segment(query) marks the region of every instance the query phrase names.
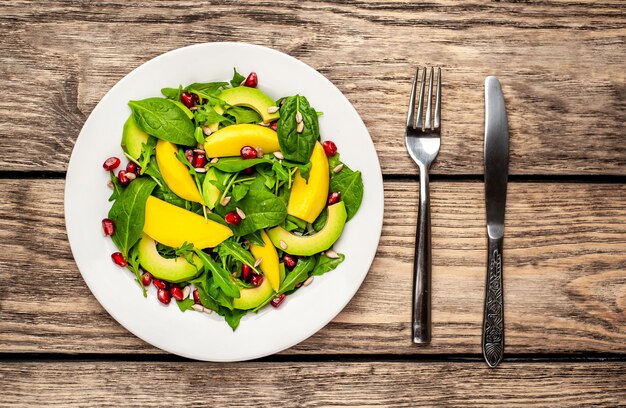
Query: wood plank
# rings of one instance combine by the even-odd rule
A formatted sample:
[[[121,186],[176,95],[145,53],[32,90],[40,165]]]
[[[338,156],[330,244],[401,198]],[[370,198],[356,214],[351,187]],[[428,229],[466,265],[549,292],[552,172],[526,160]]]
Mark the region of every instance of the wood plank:
[[[383,406],[388,407],[443,406],[553,407],[618,406],[626,402],[626,362],[580,363],[507,363],[492,371],[480,363],[360,362],[312,362],[215,364],[191,362],[31,362],[9,361],[0,365],[0,386],[5,401],[11,401],[11,407],[52,406],[179,406],[185,401],[193,406],[251,406],[312,407]],[[80,375],[58,375],[72,371]]]
[[[483,77],[494,73],[501,78],[508,108],[511,137],[511,174],[626,174],[626,146],[623,142],[623,125],[626,120],[626,72],[622,67],[626,56],[626,15],[621,1],[590,1],[494,2],[486,4],[440,0],[426,4],[411,2],[292,2],[279,0],[260,4],[248,1],[230,2],[182,1],[173,3],[126,1],[88,3],[5,1],[0,7],[0,85],[5,89],[0,99],[0,170],[39,170],[64,171],[73,145],[85,119],[105,92],[132,69],[163,52],[188,44],[213,41],[244,41],[269,46],[293,55],[322,72],[342,90],[358,110],[372,134],[385,174],[416,174],[416,169],[403,148],[403,126],[411,77],[416,66],[441,65],[444,69],[443,111],[444,127],[441,152],[432,172],[440,174],[482,174]],[[31,147],[33,154],[25,154],[24,145]]]
[[[626,353],[626,184],[596,184],[511,183],[509,189],[505,246],[505,301],[507,354],[562,353]],[[377,257],[361,289],[343,312],[322,331],[287,352],[301,354],[382,354],[479,353],[486,257],[482,184],[469,182],[432,182],[433,264],[433,344],[424,348],[411,346],[409,330],[412,265],[416,219],[417,185],[413,182],[387,182],[385,186],[385,221]],[[0,296],[0,348],[3,352],[122,353],[156,353],[160,352],[131,335],[110,318],[88,291],[73,261],[66,238],[63,220],[63,180],[0,180],[0,245],[0,280],[6,284]]]

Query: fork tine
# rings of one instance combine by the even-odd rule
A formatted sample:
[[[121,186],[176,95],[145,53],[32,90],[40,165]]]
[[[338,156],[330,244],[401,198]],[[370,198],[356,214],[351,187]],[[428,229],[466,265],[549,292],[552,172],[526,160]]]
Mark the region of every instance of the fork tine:
[[[415,103],[416,89],[419,71],[418,67],[412,85],[412,87],[410,95],[410,99],[407,118],[407,128],[413,128],[415,123]]]
[[[442,68],[438,67],[437,78],[436,103],[435,101],[434,127],[434,130],[439,130],[440,127],[441,111],[441,69]]]
[[[430,75],[428,93],[427,102],[426,100],[427,106],[426,114],[425,129],[427,130],[431,130],[432,102],[433,80],[434,72],[434,68],[432,67],[431,66]]]
[[[420,89],[418,102],[417,115],[418,115],[417,120],[416,128],[422,130],[423,128],[423,123],[422,119],[423,113],[423,101],[425,84],[426,72],[426,68],[424,67],[423,69],[421,82],[420,83]]]

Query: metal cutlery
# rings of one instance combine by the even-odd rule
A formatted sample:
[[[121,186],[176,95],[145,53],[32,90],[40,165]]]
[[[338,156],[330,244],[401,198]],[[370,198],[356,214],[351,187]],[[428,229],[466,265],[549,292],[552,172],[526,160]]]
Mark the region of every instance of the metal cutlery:
[[[434,78],[434,68],[431,66],[427,98],[424,102],[425,85],[427,74],[427,69],[423,68],[420,84],[417,111],[415,107],[416,91],[420,70],[417,68],[411,91],[406,128],[405,141],[409,155],[418,166],[420,181],[418,220],[414,264],[414,275],[412,321],[412,328],[413,344],[429,344],[431,339],[431,236],[429,186],[429,168],[440,150],[441,96],[441,68],[437,68],[437,82],[435,108],[433,116],[432,101]],[[423,110],[426,104],[426,114],[423,120]]]
[[[509,147],[508,124],[503,95],[499,81],[496,77],[490,76],[485,79],[485,113],[484,168],[486,211],[488,242],[488,267],[485,294],[482,346],[483,355],[487,364],[493,368],[502,360],[504,351],[504,325],[502,267],[504,224],[508,175]]]

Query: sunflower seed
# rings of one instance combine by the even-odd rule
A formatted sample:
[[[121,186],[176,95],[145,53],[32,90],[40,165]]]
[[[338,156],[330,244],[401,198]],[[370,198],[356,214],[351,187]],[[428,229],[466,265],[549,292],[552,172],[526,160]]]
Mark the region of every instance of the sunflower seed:
[[[273,152],[273,154],[277,159],[282,160],[284,159],[284,155],[279,151],[275,151],[277,152]]]
[[[267,108],[267,112],[270,114],[272,114],[278,112],[279,108],[276,106],[271,106]]]
[[[205,307],[203,311],[203,312],[207,314],[211,314],[213,312],[212,310]]]
[[[339,257],[339,256],[336,251],[332,250],[334,249],[330,249],[325,252],[325,256],[332,259],[338,259]]]
[[[242,220],[246,218],[246,216],[244,212],[244,211],[237,207],[236,206],[236,211],[239,216]]]
[[[307,223],[306,227],[307,231],[307,232],[311,233],[316,231],[315,230],[312,224],[311,223]]]
[[[256,147],[257,156],[258,158],[262,158],[264,154],[263,155],[263,151],[261,147]]]
[[[207,169],[203,167],[198,167],[200,168],[195,168],[195,171],[198,173],[206,173],[207,171]]]
[[[220,205],[224,206],[228,205],[229,201],[230,203],[231,197],[232,196],[226,196],[221,200]]]
[[[257,258],[254,264],[254,268],[258,267],[260,265],[263,260],[263,259],[264,258],[260,257],[258,258]]]
[[[114,188],[114,186],[112,181],[110,179],[107,183],[108,189],[109,187],[112,191]]]
[[[304,122],[300,122],[299,124],[298,122],[297,129],[296,128],[297,132],[298,133],[302,133],[304,128]]]
[[[126,176],[129,180],[133,180],[136,179],[136,174],[134,173],[128,172],[127,171]]]
[[[296,114],[295,118],[297,123],[301,123],[303,120],[303,118],[301,112],[298,111]]]
[[[195,304],[191,307],[196,311],[200,312],[204,312],[205,309],[204,306],[203,306],[199,304]]]
[[[209,128],[211,127],[205,126],[203,127],[202,128],[203,133],[207,136],[209,136],[213,133],[211,129]]]
[[[262,121],[257,124],[264,127],[269,127],[270,125],[270,124]]]
[[[213,164],[217,163],[219,160],[219,158],[218,157],[214,157],[210,162]]]
[[[303,233],[299,231],[293,231],[293,234],[299,236],[303,236]]]
[[[199,150],[205,151],[203,150],[205,150],[203,144],[199,143],[198,143],[196,148]]]
[[[313,276],[309,277],[308,279],[303,282],[303,286],[305,286],[305,287],[309,285],[313,282],[314,278]]]
[[[288,247],[286,243],[282,240],[280,240],[279,245],[280,243],[280,247],[284,250],[286,250]]]
[[[191,290],[189,285],[183,288],[183,298],[185,299],[189,297]]]
[[[194,106],[188,109],[191,111],[194,111],[198,109],[198,106]]]
[[[344,166],[343,164],[341,164],[337,165],[337,166],[333,168],[333,173],[337,174],[337,173],[341,172]]]

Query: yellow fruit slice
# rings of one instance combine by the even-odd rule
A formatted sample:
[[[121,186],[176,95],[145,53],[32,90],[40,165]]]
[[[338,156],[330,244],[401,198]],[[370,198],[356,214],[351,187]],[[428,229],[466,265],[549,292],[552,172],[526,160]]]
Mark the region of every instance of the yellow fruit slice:
[[[265,278],[269,280],[271,286],[274,291],[278,291],[280,284],[280,274],[278,254],[275,247],[264,230],[260,230],[261,236],[265,244],[264,246],[259,246],[252,244],[250,246],[250,250],[255,258],[256,259],[263,258],[259,266],[264,275]]]
[[[167,186],[178,196],[186,200],[200,203],[204,203],[194,180],[188,171],[188,167],[181,163],[176,156],[178,149],[173,143],[159,139],[156,146],[156,158],[159,169]]]
[[[145,220],[143,231],[154,240],[168,246],[179,248],[186,242],[193,244],[195,248],[201,249],[218,245],[226,239],[233,235],[232,231],[228,227],[213,221],[204,219],[204,217],[154,197],[150,196],[146,203]]]
[[[207,157],[216,157],[239,156],[241,148],[245,146],[251,146],[254,148],[261,148],[265,154],[281,150],[279,144],[276,132],[268,127],[252,124],[241,124],[239,125],[232,125],[219,130],[208,137],[204,145]]]
[[[321,144],[317,141],[311,156],[311,167],[308,182],[301,177],[299,171],[296,172],[287,210],[288,214],[294,216],[312,224],[326,205],[329,187],[329,168],[327,157]]]

